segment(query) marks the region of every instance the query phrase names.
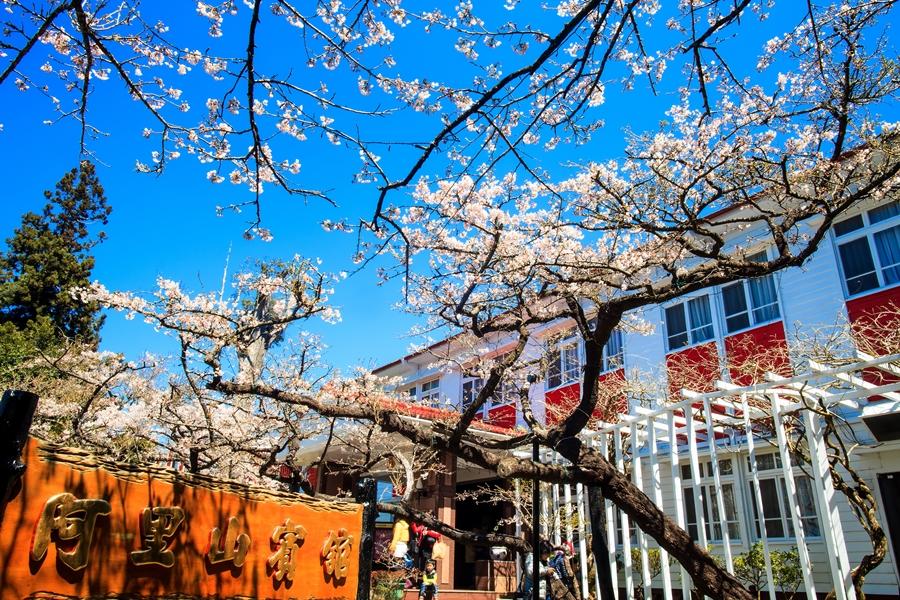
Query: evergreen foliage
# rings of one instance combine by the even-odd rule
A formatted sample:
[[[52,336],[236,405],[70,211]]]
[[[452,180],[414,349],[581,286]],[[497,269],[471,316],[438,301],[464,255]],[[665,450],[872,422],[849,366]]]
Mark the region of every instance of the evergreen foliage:
[[[70,339],[96,346],[103,319],[96,303],[84,303],[72,296],[72,290],[89,285],[94,262],[91,250],[106,237],[102,231],[94,232],[92,225],[105,225],[111,212],[93,164],[83,160],[79,166],[66,173],[53,190],[43,192],[48,202],[40,214],[29,212],[23,215],[21,224],[7,241],[6,251],[0,255],[0,339],[0,360],[5,366],[16,363],[32,355],[36,350],[50,348]]]

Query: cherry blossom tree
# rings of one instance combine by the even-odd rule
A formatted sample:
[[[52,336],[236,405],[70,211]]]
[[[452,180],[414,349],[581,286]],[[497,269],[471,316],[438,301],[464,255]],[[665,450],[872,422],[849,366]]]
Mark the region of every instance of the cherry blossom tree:
[[[598,407],[601,350],[615,328],[646,329],[635,313],[689,292],[804,264],[840,215],[858,203],[881,200],[895,193],[900,169],[895,126],[882,116],[896,101],[899,78],[894,43],[887,28],[893,0],[834,2],[598,0],[560,2],[549,16],[513,0],[480,10],[467,0],[450,9],[408,10],[398,1],[320,2],[301,8],[287,1],[195,4],[214,41],[180,42],[176,28],[133,3],[50,2],[35,4],[6,0],[5,57],[0,83],[47,96],[57,116],[78,119],[86,152],[95,129],[88,108],[93,94],[118,82],[155,123],[142,132],[160,147],[136,164],[140,171],[159,172],[179,156],[197,157],[210,181],[247,185],[256,217],[246,233],[266,238],[260,193],[267,184],[308,197],[330,198],[300,166],[312,136],[351,150],[361,161],[355,180],[373,186],[371,219],[330,221],[326,227],[359,234],[359,261],[389,253],[397,263],[383,275],[405,277],[409,310],[426,316],[431,333],[450,335],[467,356],[436,356],[436,360],[461,362],[485,374],[485,386],[467,409],[424,428],[409,421],[385,395],[386,384],[365,375],[315,382],[285,352],[269,352],[288,322],[329,315],[315,275],[305,266],[285,277],[260,272],[249,279],[253,298],[239,305],[185,294],[168,282],[155,301],[97,291],[87,297],[139,314],[179,336],[185,384],[206,424],[206,393],[222,405],[258,414],[252,403],[322,419],[362,424],[363,436],[396,436],[510,477],[594,485],[684,566],[702,595],[750,599],[752,595],[611,464],[579,437]],[[544,359],[528,354],[541,327],[562,320],[571,322],[586,348],[580,398],[570,414],[553,424],[540,421],[529,402],[529,380]],[[470,430],[476,414],[503,384],[519,390],[519,405],[529,430],[502,442],[487,441]],[[635,125],[622,138],[604,129],[611,94],[631,94],[667,106],[659,124]],[[302,48],[303,68],[262,51],[266,28],[293,28]],[[461,67],[435,69],[407,49],[428,42],[454,46]],[[514,453],[536,441],[565,457],[567,464],[539,465]],[[415,139],[385,139],[372,124],[395,119],[419,125]],[[600,158],[557,166],[552,154]],[[486,343],[503,343],[504,353],[492,357],[477,352]],[[785,26],[773,38],[766,27],[773,12]],[[403,150],[389,160],[378,156],[385,142]],[[237,28],[238,41],[223,35]],[[600,155],[600,143],[615,150]]]

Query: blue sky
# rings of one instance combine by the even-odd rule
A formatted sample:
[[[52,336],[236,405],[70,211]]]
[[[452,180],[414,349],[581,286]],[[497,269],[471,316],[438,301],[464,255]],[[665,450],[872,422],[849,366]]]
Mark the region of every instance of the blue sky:
[[[263,225],[273,230],[274,242],[242,239],[247,217],[232,214],[216,217],[215,206],[248,199],[245,186],[211,185],[203,176],[208,167],[189,157],[173,162],[162,177],[135,173],[135,159],[146,161],[154,146],[139,134],[150,121],[113,81],[102,83],[90,101],[91,116],[99,127],[111,135],[92,140],[90,145],[100,163],[98,171],[113,210],[107,231],[108,239],[95,249],[96,262],[95,277],[114,290],[151,291],[158,275],[179,280],[187,290],[218,290],[229,250],[231,271],[258,259],[291,257],[294,253],[322,259],[325,270],[351,271],[356,236],[324,232],[318,224],[324,219],[362,219],[371,215],[376,197],[374,188],[349,183],[357,160],[355,151],[341,151],[315,140],[299,155],[303,163],[302,174],[331,189],[340,206],[293,197],[270,187],[264,194]],[[23,94],[10,84],[0,90],[0,159],[5,167],[5,200],[0,205],[0,237],[9,238],[25,210],[39,210],[44,202],[42,191],[49,188],[79,160],[79,130],[73,122],[42,125],[50,115],[48,102],[34,90]],[[343,323],[336,325],[313,324],[330,348],[325,359],[344,370],[354,365],[378,366],[405,354],[411,341],[405,335],[415,320],[394,307],[402,298],[399,282],[378,287],[374,268],[366,269],[337,286],[333,302],[342,309]],[[536,158],[544,168],[559,172],[560,163],[613,158],[622,150],[622,130],[627,124],[637,129],[652,128],[673,101],[672,95],[649,98],[608,88],[606,105],[597,114],[608,126],[590,145]],[[470,75],[454,70],[460,59],[452,49],[452,39],[440,31],[423,42],[403,42],[394,49],[401,70],[420,69],[438,79]],[[102,334],[102,347],[132,356],[173,350],[165,338],[144,323],[110,315]],[[371,123],[370,134],[424,140],[440,123],[407,113],[402,118]],[[206,22],[188,10],[184,15],[166,16],[174,34],[200,47],[214,43],[205,37]],[[289,30],[267,28],[260,57],[276,65],[291,53],[280,53],[296,41]],[[736,58],[752,65],[761,42],[782,29],[791,20],[782,16],[765,23],[766,34],[746,44]],[[410,155],[397,147],[378,151],[396,176]],[[356,88],[356,74],[340,68],[328,85],[335,91]],[[187,87],[184,94],[192,99],[193,123],[204,113],[202,90]],[[553,11],[528,10],[551,30],[563,22]],[[24,67],[33,72],[47,57],[47,49],[40,46]],[[245,40],[227,35],[240,29],[227,19],[222,44],[243,44]],[[264,16],[263,26],[268,27],[273,17]]]

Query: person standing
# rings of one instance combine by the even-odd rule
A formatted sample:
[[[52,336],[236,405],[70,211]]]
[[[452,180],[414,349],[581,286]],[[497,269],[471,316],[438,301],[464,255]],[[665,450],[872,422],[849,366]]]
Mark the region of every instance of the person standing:
[[[542,540],[539,545],[540,563],[537,570],[539,579],[539,597],[543,600],[549,600],[550,596],[548,594],[549,587],[547,583],[548,579],[556,577],[556,573],[553,567],[549,566],[548,561],[552,553],[552,548],[546,540]],[[523,575],[523,580],[522,591],[524,600],[531,600],[534,581],[534,575],[535,571],[533,561],[533,552],[528,552],[525,557],[525,565]]]

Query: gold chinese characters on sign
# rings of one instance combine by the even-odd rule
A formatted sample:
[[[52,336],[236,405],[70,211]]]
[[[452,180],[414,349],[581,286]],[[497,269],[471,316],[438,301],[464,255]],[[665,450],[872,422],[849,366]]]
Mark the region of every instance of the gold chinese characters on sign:
[[[66,543],[76,540],[72,550],[64,550],[57,545],[57,555],[60,562],[73,571],[79,571],[87,566],[89,550],[97,517],[111,514],[111,507],[108,501],[100,499],[88,499],[80,500],[70,493],[61,493],[48,498],[34,531],[30,556],[32,560],[39,561],[43,559],[52,540],[51,536],[55,531],[59,541]]]
[[[332,530],[330,530],[322,548],[322,558],[326,574],[339,580],[345,578],[349,569],[351,552],[353,541],[353,536],[348,534],[346,529],[340,528],[336,533]]]
[[[28,466],[0,511],[0,600],[20,600],[24,598],[65,598],[70,600],[173,597],[209,600],[258,597],[276,600],[307,598],[352,599],[359,583],[361,567],[356,555],[364,525],[364,503],[313,497],[179,472],[158,466],[125,464],[78,449],[30,441],[21,458]]]
[[[134,565],[156,565],[171,568],[175,562],[174,552],[168,548],[170,538],[174,537],[185,518],[185,514],[181,507],[173,507],[150,507],[143,509],[141,516],[141,532],[142,550],[133,551],[130,555],[131,561]]]
[[[59,493],[48,499],[35,529],[30,556],[33,561],[43,560],[55,532],[59,541],[75,543],[71,550],[57,549],[58,560],[75,572],[87,567],[90,546],[97,517],[111,514],[109,501],[101,499],[77,499],[70,493]],[[142,510],[140,521],[141,537],[141,549],[130,552],[130,560],[135,566],[153,565],[170,568],[175,564],[175,554],[171,544],[185,518],[184,510],[177,506],[165,507],[147,507]],[[293,581],[297,569],[298,551],[304,542],[307,534],[306,529],[289,518],[272,530],[271,541],[274,551],[266,560],[276,581]],[[210,544],[206,555],[211,565],[231,562],[237,568],[244,564],[251,542],[250,536],[240,531],[240,521],[232,515],[228,521],[223,539],[222,531],[216,526],[210,533]],[[330,529],[320,552],[326,575],[343,580],[349,570],[353,538],[344,527],[336,531]]]
[[[302,525],[294,524],[289,517],[282,524],[275,527],[271,536],[271,541],[275,550],[273,554],[269,556],[267,563],[273,570],[273,575],[277,581],[293,581],[297,565],[298,555],[297,551],[304,542],[307,532]]]
[[[218,564],[230,562],[236,567],[242,567],[250,546],[250,537],[245,533],[238,533],[240,526],[238,519],[232,515],[227,523],[224,540],[222,540],[222,531],[217,527],[213,529],[210,535],[210,545],[207,557],[211,564]]]

